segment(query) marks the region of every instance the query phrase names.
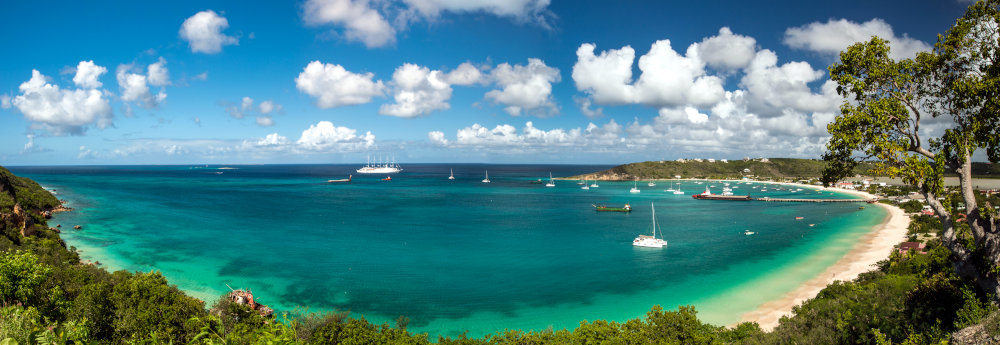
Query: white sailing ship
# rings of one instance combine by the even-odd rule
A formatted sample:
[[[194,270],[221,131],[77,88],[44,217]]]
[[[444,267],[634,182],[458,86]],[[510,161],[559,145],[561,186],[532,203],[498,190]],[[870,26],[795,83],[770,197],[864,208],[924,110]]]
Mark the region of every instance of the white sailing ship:
[[[652,223],[653,227],[652,236],[644,235],[640,235],[634,239],[633,246],[641,247],[660,248],[667,245],[667,241],[664,239],[662,239],[662,231],[660,231],[660,239],[656,238],[657,227],[655,219],[655,208],[651,202],[652,218]]]

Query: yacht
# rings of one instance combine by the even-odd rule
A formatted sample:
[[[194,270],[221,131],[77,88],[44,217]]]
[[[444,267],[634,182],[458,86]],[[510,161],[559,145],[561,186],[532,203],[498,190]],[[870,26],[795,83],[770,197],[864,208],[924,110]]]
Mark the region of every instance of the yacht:
[[[356,170],[357,173],[368,174],[383,174],[398,173],[402,171],[401,167],[395,163],[395,158],[393,158],[392,162],[384,161],[386,162],[381,161],[381,155],[378,162],[372,162],[371,158],[372,157],[368,156],[368,160],[365,166],[361,168]]]
[[[634,187],[628,192],[633,193],[639,193],[640,191],[637,187],[637,182],[634,182]]]
[[[485,178],[480,182],[485,183],[489,183],[491,182],[488,176],[488,171],[487,169],[485,176]]]
[[[652,218],[652,226],[653,224],[652,236],[644,235],[640,235],[634,239],[633,246],[641,247],[660,248],[667,245],[667,240],[660,238],[661,239],[656,238],[657,227],[655,219],[655,208],[651,202]],[[662,238],[662,230],[660,234]]]
[[[547,187],[555,187],[555,184],[550,171],[550,178],[549,182],[544,185]]]
[[[450,180],[454,180],[455,178],[453,174],[453,169],[451,169],[451,172],[449,177],[447,178]]]

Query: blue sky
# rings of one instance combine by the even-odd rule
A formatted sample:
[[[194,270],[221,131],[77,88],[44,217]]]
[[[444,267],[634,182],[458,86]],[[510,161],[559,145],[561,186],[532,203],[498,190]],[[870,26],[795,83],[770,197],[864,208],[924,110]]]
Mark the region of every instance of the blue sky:
[[[675,3],[662,1],[314,0],[307,1],[75,2],[18,2],[5,4],[0,14],[0,45],[6,48],[0,59],[0,165],[97,164],[363,163],[367,154],[394,155],[400,162],[609,163],[683,158],[820,157],[826,140],[825,125],[837,115],[838,98],[825,70],[843,47],[876,34],[891,40],[896,57],[907,57],[932,45],[969,3],[948,0],[922,1],[763,2],[713,1]]]

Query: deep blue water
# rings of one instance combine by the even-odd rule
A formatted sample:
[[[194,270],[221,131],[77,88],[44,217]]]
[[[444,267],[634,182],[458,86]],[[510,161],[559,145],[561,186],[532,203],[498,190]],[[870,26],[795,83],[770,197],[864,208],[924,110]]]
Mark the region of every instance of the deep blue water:
[[[690,198],[710,184],[719,194],[722,182],[681,181],[685,196],[664,192],[669,183],[661,181],[655,188],[639,182],[640,194],[630,194],[631,182],[600,182],[600,187],[582,191],[575,181],[558,181],[554,189],[528,182],[540,178],[567,176],[603,170],[610,166],[554,165],[404,165],[405,170],[386,183],[384,175],[358,176],[357,165],[294,165],[186,166],[117,166],[11,167],[12,171],[50,187],[76,211],[58,214],[55,223],[84,225],[83,231],[66,230],[62,236],[88,259],[99,260],[108,268],[138,271],[160,270],[175,284],[210,303],[230,287],[252,289],[259,300],[281,311],[309,305],[310,310],[348,310],[381,323],[405,314],[413,331],[452,335],[468,330],[474,336],[510,328],[574,328],[582,319],[626,319],[641,316],[656,303],[669,308],[694,303],[704,319],[721,324],[733,322],[760,303],[780,296],[824,269],[849,250],[855,240],[884,218],[884,210],[849,203],[811,204],[705,201]],[[656,214],[669,245],[663,249],[633,248],[633,237],[650,232],[650,203],[656,203]],[[771,185],[766,193],[736,183],[734,193],[776,197],[835,197],[828,192],[775,190]],[[594,212],[593,203],[613,205],[632,203],[631,214]],[[355,174],[351,183],[326,183],[328,179],[343,178]],[[480,183],[487,168],[493,184]],[[446,180],[451,168],[457,180]],[[746,228],[759,234],[745,237]]]

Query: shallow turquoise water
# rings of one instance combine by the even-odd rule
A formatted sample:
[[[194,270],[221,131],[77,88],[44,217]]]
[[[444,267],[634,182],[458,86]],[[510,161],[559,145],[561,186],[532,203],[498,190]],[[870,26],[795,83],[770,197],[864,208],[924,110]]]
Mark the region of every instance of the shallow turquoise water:
[[[222,169],[218,166],[15,167],[10,169],[53,189],[77,211],[58,214],[55,223],[84,225],[83,231],[66,230],[62,236],[87,258],[99,260],[109,268],[137,271],[160,270],[173,283],[204,300],[213,301],[229,288],[252,288],[257,298],[281,311],[309,305],[310,310],[342,309],[377,322],[391,321],[401,314],[411,318],[410,331],[455,335],[467,329],[473,337],[510,328],[530,329],[573,328],[583,319],[624,320],[644,315],[654,304],[670,308],[693,303],[704,320],[718,324],[730,324],[759,304],[783,295],[823,271],[848,251],[857,239],[886,217],[883,209],[848,203],[809,204],[709,201],[690,198],[711,183],[718,194],[722,183],[682,181],[686,195],[670,195],[667,182],[651,188],[640,182],[641,194],[629,194],[632,183],[600,182],[600,187],[582,191],[574,181],[558,181],[554,189],[527,182],[553,173],[557,177],[602,170],[605,166],[469,165],[413,165],[387,183],[378,176],[355,176],[354,182],[330,184],[326,180],[346,177],[357,166],[331,165],[262,165]],[[649,232],[651,201],[669,244],[665,249],[634,248],[629,244],[637,234]],[[745,184],[733,192],[775,197],[834,197],[809,190],[793,193],[769,187],[765,194]],[[635,208],[631,214],[594,212],[591,203],[618,205],[628,202]],[[493,184],[479,183],[488,168]],[[454,168],[457,180],[447,180],[449,168]],[[745,237],[745,229],[758,232]]]

